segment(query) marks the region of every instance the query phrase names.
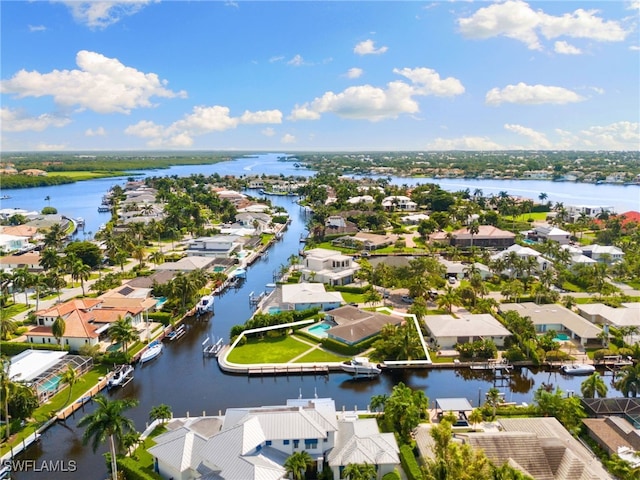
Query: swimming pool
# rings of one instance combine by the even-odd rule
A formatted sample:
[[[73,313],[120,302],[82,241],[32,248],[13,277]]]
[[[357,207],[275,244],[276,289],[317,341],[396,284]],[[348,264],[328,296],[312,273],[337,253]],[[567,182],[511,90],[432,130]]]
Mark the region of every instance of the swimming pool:
[[[268,312],[270,314],[276,314],[281,312],[281,310],[279,307],[271,306],[273,307],[269,307]]]
[[[213,270],[215,272],[213,273],[217,273],[224,272],[226,269],[226,267],[222,266],[215,266]]]
[[[42,392],[56,392],[59,386],[61,380],[61,376],[58,375],[50,378],[40,385],[38,389]]]
[[[561,333],[557,333],[553,340],[557,342],[562,342],[570,340],[570,338],[567,334]]]
[[[327,331],[332,327],[324,322],[319,324],[309,327],[307,331],[311,334],[319,338],[326,338],[327,336]]]

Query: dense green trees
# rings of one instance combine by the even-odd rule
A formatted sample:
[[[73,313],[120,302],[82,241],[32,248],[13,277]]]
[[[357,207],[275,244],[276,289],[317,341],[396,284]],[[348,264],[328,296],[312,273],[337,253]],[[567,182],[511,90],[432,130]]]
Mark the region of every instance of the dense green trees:
[[[413,390],[402,382],[394,386],[391,395],[384,401],[384,412],[380,420],[380,423],[384,431],[389,431],[395,433],[400,443],[409,443],[412,430],[420,423],[424,421],[428,418],[428,399],[422,390]]]

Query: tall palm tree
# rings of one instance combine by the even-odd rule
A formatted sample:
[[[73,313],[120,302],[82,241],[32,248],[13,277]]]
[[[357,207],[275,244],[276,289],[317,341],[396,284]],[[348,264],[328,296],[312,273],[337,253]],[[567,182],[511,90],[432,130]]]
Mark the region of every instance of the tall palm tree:
[[[620,371],[618,380],[615,381],[614,386],[623,393],[624,397],[636,397],[640,392],[640,362],[639,364],[624,366]]]
[[[467,229],[469,233],[471,238],[470,241],[470,247],[473,247],[473,241],[474,235],[478,234],[480,225],[477,220],[473,220],[467,227]]]
[[[118,315],[118,319],[112,323],[108,330],[109,336],[113,342],[120,343],[125,354],[128,352],[128,344],[139,339],[139,335],[131,323],[131,319],[128,317],[123,318]]]
[[[287,474],[292,476],[293,480],[301,480],[303,479],[308,468],[313,465],[314,461],[310,454],[307,451],[293,452],[287,459],[284,464]]]
[[[60,383],[68,385],[69,389],[67,399],[65,403],[65,407],[69,403],[72,393],[72,389],[79,379],[77,374],[71,364],[67,364],[67,369],[63,373],[60,379]]]
[[[52,325],[52,333],[61,349],[62,349],[61,342],[62,338],[64,335],[66,328],[66,323],[62,317],[58,316]]]
[[[94,453],[100,444],[104,442],[108,439],[111,456],[111,471],[113,480],[118,480],[117,465],[117,454],[123,438],[125,434],[129,431],[135,430],[133,421],[127,417],[123,416],[123,412],[137,405],[139,400],[131,399],[127,399],[110,401],[100,393],[93,398],[98,407],[94,412],[83,417],[78,424],[79,427],[86,427],[83,437],[83,442],[85,445],[90,442]]]
[[[344,467],[343,476],[349,480],[371,480],[376,478],[377,474],[376,466],[372,464],[367,463],[359,464],[351,463]]]
[[[452,285],[447,285],[445,291],[438,297],[437,304],[439,308],[447,307],[446,308],[451,315],[453,307],[461,304],[461,300],[459,295],[457,291],[450,286]]]
[[[10,360],[7,357],[1,356],[0,381],[0,399],[2,400],[3,412],[3,417],[5,421],[6,428],[5,429],[6,440],[8,441],[10,437],[10,425],[8,409],[9,398],[12,388],[12,382],[9,375]]]
[[[70,272],[73,280],[79,280],[81,283],[82,292],[84,297],[85,293],[84,282],[90,278],[90,274],[91,270],[90,266],[86,264],[79,259],[77,259],[70,265],[71,272]]]
[[[584,398],[593,398],[596,396],[602,398],[606,397],[608,389],[605,383],[601,377],[598,372],[594,372],[593,374],[586,379],[581,383],[581,392]]]
[[[486,397],[486,403],[492,407],[492,417],[494,420],[496,416],[497,406],[501,403],[502,399],[501,392],[497,388],[493,387],[488,390]]]
[[[32,286],[33,282],[33,274],[29,271],[27,267],[21,267],[23,268],[18,268],[14,271],[13,278],[14,287],[22,290],[25,296],[25,303],[28,308],[29,306],[28,289]]]

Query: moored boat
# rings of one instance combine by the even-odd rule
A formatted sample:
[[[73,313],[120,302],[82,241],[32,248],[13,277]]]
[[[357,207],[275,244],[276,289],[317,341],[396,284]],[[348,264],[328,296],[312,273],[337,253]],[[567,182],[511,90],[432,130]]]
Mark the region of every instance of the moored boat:
[[[161,343],[155,341],[150,343],[147,349],[143,353],[140,358],[140,363],[144,363],[153,359],[160,355],[162,352],[163,347]]]
[[[119,387],[123,386],[130,381],[133,377],[134,368],[128,364],[127,364],[117,366],[113,373],[113,376],[108,380],[107,385],[110,388],[115,387]]]
[[[572,375],[587,375],[591,374],[595,372],[595,368],[593,365],[585,364],[574,364],[572,365],[564,365],[560,368],[565,374]]]
[[[184,324],[181,324],[174,330],[167,334],[166,338],[172,341],[180,339],[186,332],[186,328]]]
[[[341,366],[342,370],[348,373],[352,374],[356,376],[373,376],[377,375],[381,373],[381,369],[375,364],[369,361],[369,359],[365,357],[355,357],[350,360],[342,363]]]
[[[196,311],[197,315],[202,315],[209,312],[213,312],[214,302],[214,297],[211,295],[206,295],[201,298],[196,307]]]

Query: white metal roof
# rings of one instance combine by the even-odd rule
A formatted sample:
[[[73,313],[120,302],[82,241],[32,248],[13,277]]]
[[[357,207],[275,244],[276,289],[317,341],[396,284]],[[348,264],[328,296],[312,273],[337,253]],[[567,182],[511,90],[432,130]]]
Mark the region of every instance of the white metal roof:
[[[63,351],[35,350],[25,350],[25,351],[13,357],[9,369],[9,375],[11,379],[21,381],[27,382],[35,378],[43,372],[57,364],[69,352]]]

